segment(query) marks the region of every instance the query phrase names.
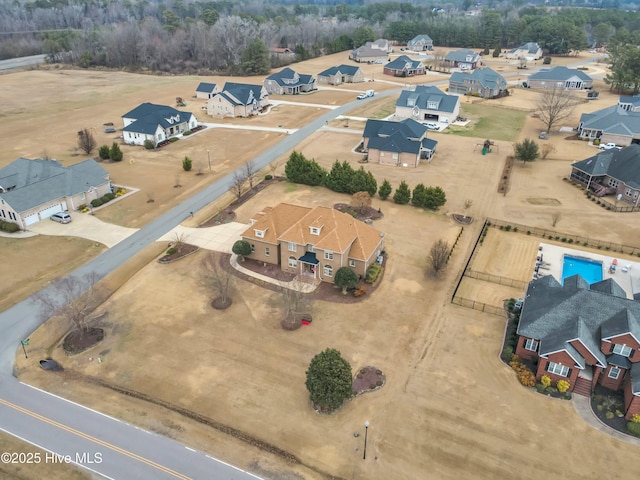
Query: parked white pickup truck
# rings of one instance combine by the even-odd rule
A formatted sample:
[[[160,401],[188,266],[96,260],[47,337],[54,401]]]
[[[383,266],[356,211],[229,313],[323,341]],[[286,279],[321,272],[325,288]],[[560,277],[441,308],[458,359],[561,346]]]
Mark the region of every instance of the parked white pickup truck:
[[[620,150],[623,148],[619,146],[618,146],[614,143],[607,143],[605,144],[601,144],[599,145],[599,149],[604,150],[616,149]]]
[[[357,99],[360,100],[365,99],[369,97],[373,97],[375,95],[375,91],[373,90],[368,90],[364,93],[362,93],[357,96]]]

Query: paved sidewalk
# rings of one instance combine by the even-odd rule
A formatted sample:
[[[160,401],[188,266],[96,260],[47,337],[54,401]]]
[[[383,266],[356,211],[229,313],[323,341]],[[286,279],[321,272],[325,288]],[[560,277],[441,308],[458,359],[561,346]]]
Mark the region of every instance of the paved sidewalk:
[[[640,439],[622,433],[602,423],[595,415],[591,409],[590,404],[590,398],[583,396],[574,394],[572,401],[575,409],[578,414],[585,422],[601,432],[624,442],[639,446],[640,446]]]
[[[317,284],[302,282],[296,279],[289,282],[282,281],[254,272],[243,267],[237,261],[238,255],[232,254],[230,261],[232,266],[240,272],[262,281],[268,283],[293,290],[298,290],[304,293],[311,293],[317,288]]]
[[[5,231],[0,230],[0,237],[13,238],[18,239],[22,239],[32,237],[38,235],[37,233],[29,231],[20,231],[13,233],[3,232]]]

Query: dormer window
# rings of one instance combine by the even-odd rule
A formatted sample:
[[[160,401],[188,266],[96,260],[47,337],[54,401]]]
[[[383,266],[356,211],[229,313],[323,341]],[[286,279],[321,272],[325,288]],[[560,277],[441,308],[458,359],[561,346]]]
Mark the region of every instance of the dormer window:
[[[264,238],[265,232],[264,230],[254,229],[255,234],[256,238]]]
[[[319,236],[320,235],[321,227],[312,227],[314,226],[310,227],[310,234],[313,235]]]
[[[613,352],[613,353],[618,354],[625,357],[629,357],[631,355],[632,349],[631,347],[625,345],[615,344],[614,343]]]
[[[427,104],[427,108],[430,109],[437,110],[439,105],[439,102],[433,101],[428,101]]]

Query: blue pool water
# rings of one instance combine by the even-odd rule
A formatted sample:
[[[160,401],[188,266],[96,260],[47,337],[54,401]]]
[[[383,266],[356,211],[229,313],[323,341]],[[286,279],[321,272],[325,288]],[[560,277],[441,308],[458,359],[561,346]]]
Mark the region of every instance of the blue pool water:
[[[598,282],[603,279],[603,267],[602,262],[593,261],[565,255],[564,257],[562,275],[562,283],[567,278],[577,274],[581,275],[586,282],[590,284]]]

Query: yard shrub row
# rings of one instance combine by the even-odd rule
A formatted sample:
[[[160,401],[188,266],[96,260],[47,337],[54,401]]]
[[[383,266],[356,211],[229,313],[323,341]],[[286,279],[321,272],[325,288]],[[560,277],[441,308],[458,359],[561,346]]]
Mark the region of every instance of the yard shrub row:
[[[12,222],[8,222],[0,221],[0,230],[2,230],[9,233],[14,233],[20,230],[19,225],[17,224]]]
[[[517,355],[513,355],[513,356],[509,364],[516,373],[519,381],[523,386],[530,387],[536,387],[536,381],[534,373],[527,367]]]
[[[121,161],[123,158],[123,154],[117,142],[113,142],[111,148],[107,145],[103,145],[99,148],[98,152],[98,156],[103,160],[110,159],[117,162]]]
[[[116,197],[116,195],[112,193],[107,193],[101,197],[93,200],[90,202],[92,207],[96,208],[112,200]]]

